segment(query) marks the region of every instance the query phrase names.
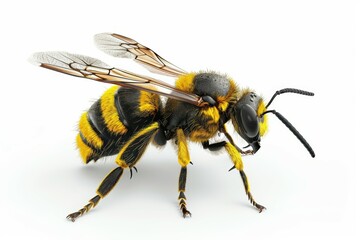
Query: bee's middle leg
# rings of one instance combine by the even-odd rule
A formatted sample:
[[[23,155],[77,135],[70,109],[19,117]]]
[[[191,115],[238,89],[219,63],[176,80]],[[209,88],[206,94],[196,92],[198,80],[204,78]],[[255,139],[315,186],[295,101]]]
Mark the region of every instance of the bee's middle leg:
[[[181,166],[181,169],[179,177],[179,182],[178,188],[179,194],[178,198],[179,202],[179,206],[181,211],[184,218],[191,215],[190,211],[187,209],[186,204],[185,189],[186,185],[187,171],[187,167],[186,167],[190,162],[189,152],[188,149],[187,145],[186,138],[182,129],[178,129],[176,133],[177,133],[178,156],[178,161]]]
[[[186,200],[185,191],[187,172],[187,167],[182,167],[180,172],[179,179],[179,188],[178,186],[179,194],[178,199],[179,203],[180,211],[181,209],[184,218],[188,216],[191,216],[191,213],[187,210],[186,205]]]

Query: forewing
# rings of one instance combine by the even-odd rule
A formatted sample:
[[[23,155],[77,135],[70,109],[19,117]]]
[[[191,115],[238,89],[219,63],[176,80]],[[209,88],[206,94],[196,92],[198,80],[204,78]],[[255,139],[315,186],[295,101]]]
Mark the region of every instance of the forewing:
[[[137,62],[145,67],[152,72],[175,77],[182,74],[186,73],[185,71],[172,64],[147,47],[130,38],[118,34],[112,33],[101,33],[94,36],[96,44],[98,48],[106,53],[115,57],[128,58],[134,59]]]
[[[32,55],[30,61],[42,67],[78,77],[86,78],[97,81],[114,84],[126,87],[133,88],[150,92],[189,103],[199,106],[206,106],[206,102],[202,101],[201,97],[194,94],[185,92],[175,88],[172,86],[162,81],[145,76],[140,75],[127,71],[111,67],[101,61],[91,57],[63,52],[40,52]]]

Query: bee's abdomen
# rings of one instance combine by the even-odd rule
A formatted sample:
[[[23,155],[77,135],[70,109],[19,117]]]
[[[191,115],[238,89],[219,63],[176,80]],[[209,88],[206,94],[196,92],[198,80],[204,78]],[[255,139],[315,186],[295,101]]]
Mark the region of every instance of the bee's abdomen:
[[[140,128],[146,126],[155,121],[159,118],[160,99],[157,95],[133,89],[129,89],[115,86],[107,90],[100,99],[95,102],[91,107],[88,112],[83,113],[79,122],[79,133],[76,140],[82,159],[86,163],[92,160],[96,160],[102,157],[116,154],[124,143]]]

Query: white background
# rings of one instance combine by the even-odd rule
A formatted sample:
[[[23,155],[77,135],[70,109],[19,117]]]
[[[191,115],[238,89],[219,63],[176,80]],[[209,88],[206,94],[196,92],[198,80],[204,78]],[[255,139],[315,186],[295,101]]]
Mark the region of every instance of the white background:
[[[64,1],[12,1],[1,7],[1,32],[0,145],[1,161],[0,179],[1,187],[0,208],[1,222],[0,239],[181,239],[263,239],[318,239],[323,236],[332,239],[355,239],[359,234],[359,166],[357,157],[359,130],[359,88],[354,86],[359,79],[359,5],[353,1],[238,1],[176,1],[88,1],[80,2]],[[270,130],[262,142],[262,149],[254,156],[244,158],[245,168],[256,200],[268,208],[260,215],[247,201],[239,174],[235,171],[226,172],[232,165],[226,154],[212,155],[196,145],[191,145],[191,155],[194,166],[189,166],[187,188],[188,206],[193,218],[183,219],[177,207],[177,183],[179,168],[175,151],[170,143],[163,151],[150,147],[138,165],[139,172],[130,182],[128,170],[116,188],[92,211],[74,223],[65,220],[67,214],[80,208],[93,196],[100,181],[116,164],[110,159],[86,166],[82,164],[74,143],[78,118],[108,86],[103,84],[75,78],[35,67],[27,62],[27,58],[35,51],[63,50],[97,57],[110,64],[141,73],[148,73],[132,61],[110,58],[95,48],[91,37],[98,32],[114,32],[131,37],[155,50],[166,59],[189,71],[210,69],[231,75],[240,86],[254,88],[268,100],[277,89],[293,87],[315,92],[315,98],[290,94],[279,96],[272,105],[292,122],[314,148],[317,156],[313,159],[290,132],[273,116],[269,116]]]

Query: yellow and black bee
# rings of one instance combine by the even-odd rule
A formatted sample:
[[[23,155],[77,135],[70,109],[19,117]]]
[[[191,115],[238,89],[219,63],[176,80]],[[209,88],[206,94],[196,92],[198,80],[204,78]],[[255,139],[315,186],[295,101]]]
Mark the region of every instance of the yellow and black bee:
[[[73,221],[96,206],[100,200],[110,192],[122,176],[124,169],[129,168],[132,176],[132,169],[137,170],[135,166],[150,142],[160,146],[165,145],[168,140],[173,139],[177,146],[178,154],[178,161],[181,167],[178,187],[179,193],[178,200],[183,217],[191,216],[186,205],[185,189],[187,172],[187,165],[191,163],[188,148],[188,141],[201,143],[205,149],[212,151],[225,149],[229,155],[234,165],[230,170],[237,169],[240,173],[249,200],[260,212],[266,208],[255,201],[250,191],[242,160],[242,155],[254,154],[259,150],[261,138],[268,129],[267,113],[273,113],[282,121],[301,142],[314,158],[315,153],[303,137],[282,115],[274,110],[266,110],[277,95],[290,92],[304,95],[313,96],[313,93],[297,89],[287,88],[276,92],[267,105],[261,97],[249,89],[239,90],[232,78],[213,72],[186,72],[167,61],[150,49],[132,39],[116,34],[102,33],[95,36],[95,42],[100,49],[112,56],[130,58],[146,67],[152,72],[172,76],[177,78],[175,86],[149,77],[111,67],[100,61],[90,57],[62,52],[45,52],[35,53],[32,57],[32,61],[42,67],[79,77],[117,85],[110,88],[81,117],[79,123],[79,131],[76,141],[81,157],[86,164],[106,156],[117,155],[115,160],[118,166],[107,175],[98,187],[96,196],[89,200],[89,203],[79,210],[66,216],[69,220]],[[231,137],[226,130],[225,125],[230,119],[238,134],[247,142],[252,149],[245,151],[236,146]],[[210,144],[209,140],[219,133],[224,133],[228,140]],[[164,107],[159,95],[167,97]]]

